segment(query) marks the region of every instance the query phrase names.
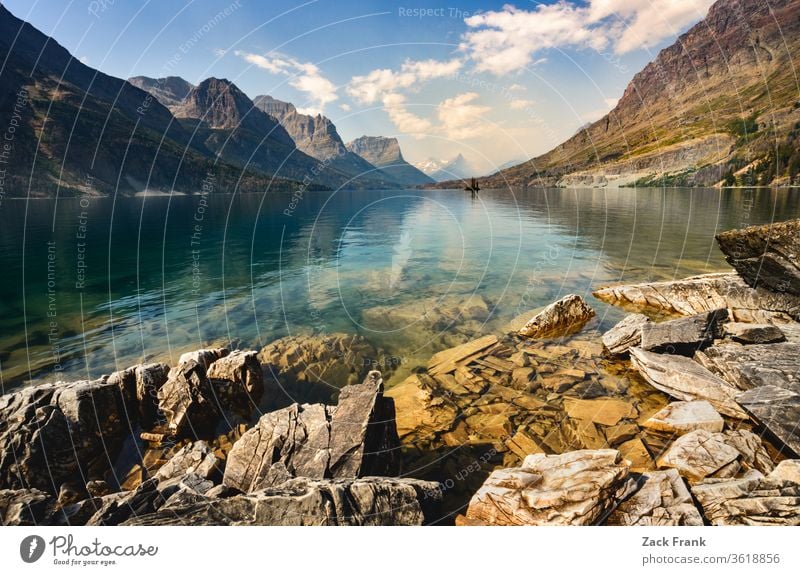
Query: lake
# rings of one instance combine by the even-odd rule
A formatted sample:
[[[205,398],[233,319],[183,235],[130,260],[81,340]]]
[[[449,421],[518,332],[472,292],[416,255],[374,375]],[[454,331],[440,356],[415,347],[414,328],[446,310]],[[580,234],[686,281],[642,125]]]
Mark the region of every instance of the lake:
[[[598,312],[597,328],[607,329],[624,314],[593,299],[590,291],[608,283],[671,279],[728,268],[713,239],[722,230],[800,217],[800,192],[793,190],[743,189],[530,189],[482,191],[474,197],[462,191],[427,190],[314,192],[298,196],[275,194],[5,200],[0,206],[0,265],[5,277],[0,284],[0,381],[5,391],[32,382],[93,378],[146,360],[176,361],[181,352],[214,344],[256,349],[289,333],[359,333],[411,368],[453,342],[453,333],[465,339],[499,327],[515,317],[573,292],[583,295]]]

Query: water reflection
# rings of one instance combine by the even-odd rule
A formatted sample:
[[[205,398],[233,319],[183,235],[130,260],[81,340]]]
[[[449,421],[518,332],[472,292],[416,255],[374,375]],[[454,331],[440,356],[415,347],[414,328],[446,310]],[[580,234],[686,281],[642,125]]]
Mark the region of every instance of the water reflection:
[[[0,285],[0,374],[5,388],[35,380],[97,376],[148,358],[174,361],[183,350],[220,342],[254,348],[289,333],[340,331],[365,335],[395,355],[419,362],[456,338],[498,327],[520,312],[545,304],[571,291],[587,295],[598,284],[679,277],[726,268],[712,237],[721,230],[800,216],[800,193],[784,190],[626,189],[530,190],[519,191],[484,190],[475,197],[456,191],[310,193],[297,200],[288,195],[269,195],[5,201],[0,212],[0,263],[7,277]],[[612,323],[620,314],[597,303],[602,322]]]

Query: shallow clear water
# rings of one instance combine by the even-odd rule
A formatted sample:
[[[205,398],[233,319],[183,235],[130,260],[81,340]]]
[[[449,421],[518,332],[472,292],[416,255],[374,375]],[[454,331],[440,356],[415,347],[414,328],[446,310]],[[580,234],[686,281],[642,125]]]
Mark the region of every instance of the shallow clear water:
[[[0,214],[0,375],[5,390],[33,381],[94,377],[149,359],[176,360],[180,352],[219,342],[252,349],[291,333],[360,333],[410,365],[451,343],[450,334],[457,331],[464,337],[499,326],[514,317],[575,291],[590,299],[592,290],[612,282],[676,278],[727,268],[712,236],[719,231],[800,216],[800,193],[792,190],[623,189],[531,190],[482,191],[476,198],[462,191],[361,191],[308,193],[301,198],[277,194],[3,201]],[[612,324],[622,313],[589,299],[599,313],[601,328]],[[447,321],[450,308],[466,309],[466,316]]]

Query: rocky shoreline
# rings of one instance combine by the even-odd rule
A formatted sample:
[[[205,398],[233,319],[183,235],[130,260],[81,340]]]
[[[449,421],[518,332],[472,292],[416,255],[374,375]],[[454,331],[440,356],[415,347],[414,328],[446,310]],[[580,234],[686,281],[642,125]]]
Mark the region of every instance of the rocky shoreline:
[[[160,363],[135,366],[95,380],[33,386],[0,397],[0,522],[4,525],[239,525],[547,525],[659,525],[800,524],[800,220],[721,233],[717,241],[735,271],[666,282],[604,287],[594,297],[632,312],[604,335],[593,329],[594,310],[578,295],[567,296],[517,325],[440,352],[387,391],[384,387],[380,350],[361,337],[338,334],[286,337],[255,351],[214,348],[183,354],[175,367]]]

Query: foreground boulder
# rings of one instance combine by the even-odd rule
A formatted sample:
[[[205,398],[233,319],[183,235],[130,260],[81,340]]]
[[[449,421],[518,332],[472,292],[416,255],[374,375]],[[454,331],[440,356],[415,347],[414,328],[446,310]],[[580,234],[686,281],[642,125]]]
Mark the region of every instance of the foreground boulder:
[[[394,402],[383,396],[383,382],[380,372],[373,371],[368,374],[363,383],[342,388],[338,406],[312,405],[294,405],[265,415],[235,443],[228,457],[223,481],[225,485],[247,493],[282,483],[290,478],[300,476],[314,479],[358,477],[368,475],[387,475],[395,471],[396,451],[399,443],[394,423]]]
[[[645,351],[634,347],[631,351],[631,363],[652,386],[675,398],[687,401],[699,399],[708,401],[719,412],[734,418],[747,419],[747,413],[734,401],[739,390],[697,363],[686,357],[660,354]]]
[[[800,343],[781,343],[752,345],[722,344],[710,347],[697,353],[695,360],[740,390],[747,390],[766,385],[781,387],[800,393],[800,376],[798,372],[798,358],[800,358]]]
[[[247,416],[251,414],[258,405],[264,391],[263,375],[262,368],[255,351],[236,350],[214,361],[207,370],[207,376],[211,382],[216,394],[217,399],[223,408]]]
[[[757,323],[781,323],[800,318],[800,297],[787,293],[777,293],[763,287],[751,288],[737,273],[712,273],[680,280],[616,286],[599,289],[592,294],[602,301],[636,311],[662,312],[684,315],[693,315],[721,309],[730,309],[734,321]]]
[[[629,475],[628,465],[616,449],[574,451],[560,455],[535,454],[526,457],[521,467],[495,470],[473,497],[466,512],[466,522],[494,525],[589,525],[599,523],[629,494],[635,489],[635,483]]]
[[[527,322],[518,332],[520,336],[532,338],[558,337],[577,332],[595,315],[594,310],[578,295],[570,294],[546,307]]]
[[[693,502],[691,495],[684,482],[676,470],[670,469],[665,471],[653,471],[642,474],[639,480],[640,487],[634,494],[620,504],[607,521],[607,525],[674,526],[703,526],[703,520]]]
[[[723,433],[712,433],[703,429],[699,429],[679,437],[657,461],[660,468],[675,468],[692,483],[700,482],[710,477],[719,478],[728,478],[737,476],[751,469],[755,469],[762,473],[769,473],[773,468],[772,462],[763,446],[759,437],[751,432],[743,430],[730,431]]]
[[[17,392],[0,397],[0,486],[15,489],[35,488],[56,495],[62,483],[80,476],[85,481],[103,478],[110,465],[108,460],[113,460],[119,452],[123,440],[131,434],[139,413],[127,401],[136,394],[134,378],[112,376],[93,381],[47,384],[25,388]]]
[[[741,478],[725,480],[711,480],[691,486],[692,493],[702,507],[704,514],[713,525],[800,525],[800,484],[797,478],[784,476],[781,470],[777,469],[766,476],[756,471],[751,471]]]
[[[751,287],[763,286],[774,292],[800,295],[800,219],[751,227],[723,232],[715,237],[728,262]]]
[[[442,497],[438,484],[419,480],[378,477],[367,477],[359,479],[318,479],[296,478],[279,485],[251,493],[214,497],[200,495],[168,502],[156,512],[132,517],[125,521],[123,525],[314,525],[318,526],[341,525],[422,525],[439,519],[438,504]]]
[[[722,331],[722,324],[727,318],[728,314],[726,309],[720,309],[709,312],[662,322],[647,322],[641,326],[641,348],[647,351],[692,356],[696,351],[712,344],[715,339],[721,337]]]
[[[769,324],[756,324],[737,322],[730,322],[724,326],[725,336],[738,343],[749,344],[755,344],[778,343],[786,340],[785,334],[776,326]]]

